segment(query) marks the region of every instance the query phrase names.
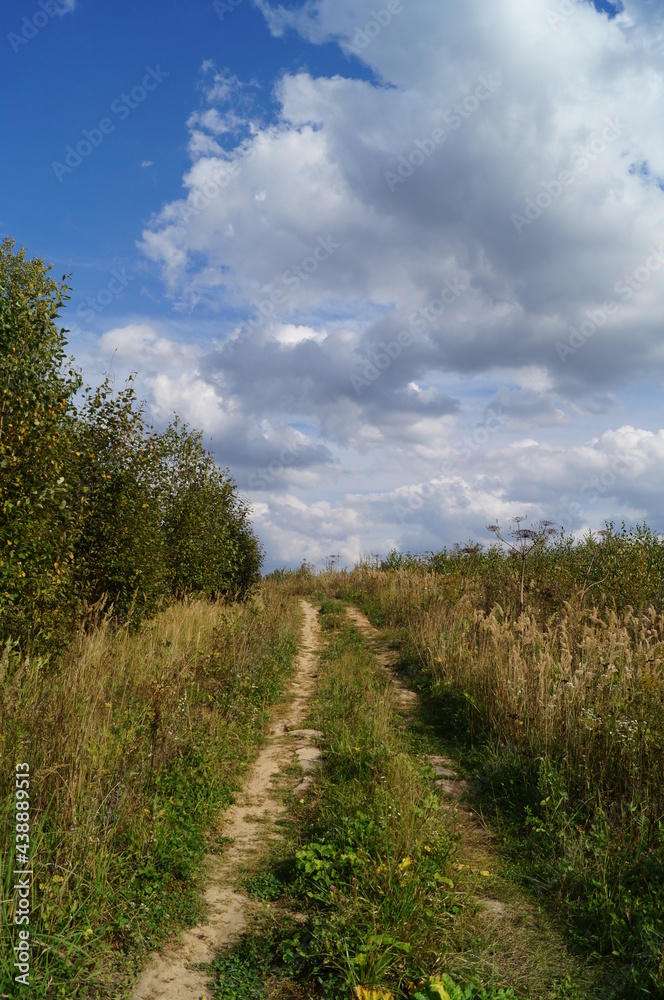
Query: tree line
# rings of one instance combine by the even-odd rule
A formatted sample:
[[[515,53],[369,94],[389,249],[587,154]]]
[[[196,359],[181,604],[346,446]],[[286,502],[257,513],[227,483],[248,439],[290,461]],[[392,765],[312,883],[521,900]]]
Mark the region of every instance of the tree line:
[[[164,431],[156,432],[135,392],[131,376],[118,392],[108,378],[99,387],[87,387],[66,351],[66,329],[59,326],[60,312],[70,298],[66,275],[58,283],[42,260],[29,258],[9,237],[0,246],[0,642],[29,653],[60,649],[72,633],[102,608],[121,622],[135,622],[154,612],[164,601],[191,592],[242,597],[259,578],[264,553],[249,521],[250,509],[227,470],[222,471],[203,445],[202,434],[176,418]]]

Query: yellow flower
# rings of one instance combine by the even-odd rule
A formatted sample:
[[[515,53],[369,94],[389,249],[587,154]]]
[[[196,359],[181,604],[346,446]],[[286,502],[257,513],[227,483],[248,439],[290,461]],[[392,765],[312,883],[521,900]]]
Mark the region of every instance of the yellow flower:
[[[426,852],[431,853],[432,849],[429,845],[423,845],[423,848]]]
[[[489,877],[491,873],[487,870],[482,870],[481,872],[480,870],[480,874],[485,877]]]
[[[92,928],[88,927],[85,931],[83,935],[84,939],[87,941],[93,934],[94,933]]]
[[[412,859],[409,857],[405,857],[399,865],[399,870],[403,871],[407,868],[412,864]]]
[[[391,992],[373,988],[373,989],[360,986],[355,986],[355,995],[358,1000],[393,1000],[393,996]]]

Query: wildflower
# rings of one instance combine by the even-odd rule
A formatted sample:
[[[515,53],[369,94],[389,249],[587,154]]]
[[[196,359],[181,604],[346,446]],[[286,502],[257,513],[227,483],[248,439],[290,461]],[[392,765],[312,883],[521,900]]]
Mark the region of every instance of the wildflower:
[[[84,939],[87,941],[93,934],[94,933],[92,928],[88,927],[85,931],[83,935]]]
[[[426,845],[423,845],[423,849],[428,853],[430,853],[432,852],[432,848],[428,845],[424,844]]]
[[[412,859],[409,857],[404,857],[402,861],[399,865],[399,870],[403,871],[409,867],[412,863]]]

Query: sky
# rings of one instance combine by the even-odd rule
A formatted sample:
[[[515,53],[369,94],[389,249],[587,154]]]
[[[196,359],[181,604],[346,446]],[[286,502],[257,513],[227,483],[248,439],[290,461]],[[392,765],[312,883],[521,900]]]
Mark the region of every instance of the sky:
[[[577,535],[622,520],[664,530],[664,415],[662,411],[664,288],[664,7],[650,0],[501,0],[289,0],[284,5],[266,0],[114,0],[8,0],[0,10],[2,152],[0,159],[0,231],[71,278],[71,298],[62,316],[71,351],[90,385],[110,374],[119,388],[132,371],[151,418],[163,428],[175,414],[204,432],[204,441],[253,505],[253,523],[266,551],[266,569],[337,557],[342,565],[392,548],[419,553],[493,538],[485,526],[525,515],[529,526],[545,518]]]

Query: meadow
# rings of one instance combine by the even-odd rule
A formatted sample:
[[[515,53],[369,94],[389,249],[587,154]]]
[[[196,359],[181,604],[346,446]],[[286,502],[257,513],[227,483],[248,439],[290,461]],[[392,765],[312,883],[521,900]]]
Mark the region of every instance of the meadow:
[[[494,545],[486,552],[473,545],[419,558],[394,554],[351,571],[318,575],[315,586],[362,607],[374,623],[388,630],[437,727],[465,767],[475,802],[501,836],[505,850],[519,862],[521,878],[558,917],[574,947],[606,964],[608,996],[661,996],[664,988],[664,544],[646,527],[611,527],[580,542],[555,538],[533,551],[525,564],[524,604],[520,594],[522,562]]]
[[[257,598],[243,604],[196,599],[175,603],[137,629],[119,628],[108,618],[76,640],[58,662],[47,667],[5,652],[0,661],[0,806],[3,834],[0,846],[2,886],[0,996],[107,998],[121,996],[150,952],[180,927],[193,924],[201,917],[205,854],[221,849],[216,821],[229,805],[262,736],[271,705],[283,692],[290,673],[298,629],[297,609],[276,587],[266,585]],[[30,768],[31,966],[29,991],[15,985],[11,942],[16,939],[15,913],[14,761],[26,761]]]

